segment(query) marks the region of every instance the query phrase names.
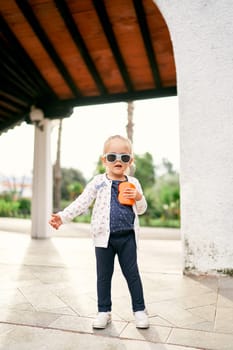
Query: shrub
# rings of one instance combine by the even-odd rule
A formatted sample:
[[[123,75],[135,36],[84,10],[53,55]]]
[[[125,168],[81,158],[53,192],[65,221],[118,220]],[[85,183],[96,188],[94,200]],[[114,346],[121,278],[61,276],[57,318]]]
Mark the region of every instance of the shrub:
[[[19,206],[18,210],[19,214],[23,216],[24,217],[30,216],[31,212],[31,200],[26,198],[22,198],[18,200]]]
[[[4,199],[0,199],[0,216],[3,217],[16,217],[18,212],[19,204],[19,202],[17,201],[7,201]]]

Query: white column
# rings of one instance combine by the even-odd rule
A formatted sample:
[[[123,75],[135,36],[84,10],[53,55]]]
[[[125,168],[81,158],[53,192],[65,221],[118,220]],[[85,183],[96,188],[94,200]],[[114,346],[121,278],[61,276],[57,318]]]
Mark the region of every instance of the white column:
[[[233,68],[233,47],[232,43],[233,27],[233,2],[226,0],[217,1],[191,0],[155,0],[163,15],[168,25],[173,43],[176,63],[180,117],[181,173],[181,227],[184,250],[184,273],[215,273],[219,271],[233,272]]]
[[[43,119],[43,131],[36,126],[35,127],[34,156],[33,175],[33,182],[32,205],[32,225],[31,234],[32,238],[46,238],[50,237],[51,229],[49,226],[48,221],[52,211],[52,174],[51,151],[51,137],[52,123],[49,119]]]

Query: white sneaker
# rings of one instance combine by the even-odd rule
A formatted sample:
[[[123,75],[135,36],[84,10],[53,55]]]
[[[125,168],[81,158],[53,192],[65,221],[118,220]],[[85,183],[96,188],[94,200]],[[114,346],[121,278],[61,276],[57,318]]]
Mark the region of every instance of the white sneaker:
[[[98,312],[97,316],[93,322],[93,323],[92,327],[98,329],[102,329],[106,328],[106,327],[111,321],[111,313],[109,312]]]
[[[134,313],[136,326],[138,328],[143,328],[141,329],[149,328],[149,320],[147,314],[145,310],[141,311],[137,311]]]

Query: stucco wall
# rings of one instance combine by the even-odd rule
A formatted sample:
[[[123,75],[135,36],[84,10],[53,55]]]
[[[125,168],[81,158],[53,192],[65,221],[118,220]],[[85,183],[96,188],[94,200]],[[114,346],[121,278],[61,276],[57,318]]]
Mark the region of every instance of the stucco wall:
[[[177,74],[180,122],[181,182],[181,226],[184,248],[184,272],[213,272],[225,270],[232,272],[233,268],[233,45],[232,41],[233,33],[233,2],[226,0],[191,0],[155,0],[169,27],[175,55]]]

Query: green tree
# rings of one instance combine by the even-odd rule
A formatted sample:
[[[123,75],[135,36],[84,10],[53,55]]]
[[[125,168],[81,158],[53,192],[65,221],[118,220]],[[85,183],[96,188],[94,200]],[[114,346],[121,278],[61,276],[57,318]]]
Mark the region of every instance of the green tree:
[[[180,196],[179,175],[176,173],[166,173],[158,178],[156,183],[152,191],[154,197],[154,201],[153,206],[156,210],[154,214],[157,216],[159,216],[165,220],[170,219],[180,219]]]
[[[75,181],[77,182],[74,182],[70,183],[67,187],[67,189],[70,195],[70,200],[73,201],[76,197],[82,193],[83,189],[83,185],[79,182]]]
[[[19,207],[18,209],[19,215],[22,215],[24,217],[30,216],[31,214],[31,200],[27,198],[19,198],[18,203],[19,203]]]
[[[63,168],[61,169],[62,173],[62,182],[61,187],[62,199],[65,200],[70,200],[70,197],[69,186],[73,184],[78,183],[84,187],[86,184],[86,180],[83,175],[82,172],[76,169],[72,168]]]
[[[153,158],[151,154],[148,152],[144,153],[146,154],[140,155],[134,155],[136,167],[135,176],[140,182],[144,190],[145,190],[154,186],[156,179],[155,167],[153,162]]]
[[[173,168],[173,164],[166,158],[163,158],[162,161],[162,166],[167,174],[175,174],[175,172]]]
[[[94,172],[94,175],[99,174],[105,173],[106,170],[102,163],[101,157],[99,157],[99,159],[97,163],[96,168]]]

